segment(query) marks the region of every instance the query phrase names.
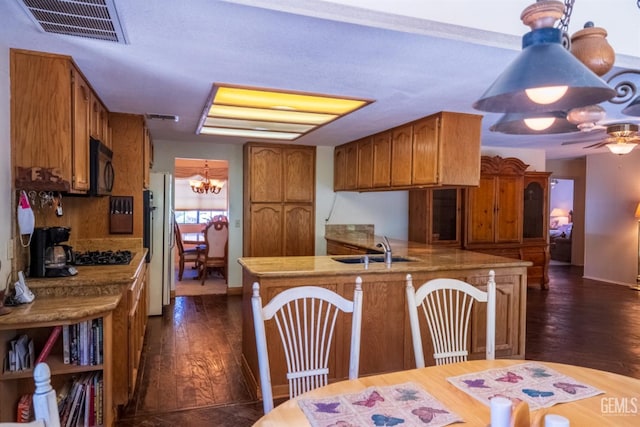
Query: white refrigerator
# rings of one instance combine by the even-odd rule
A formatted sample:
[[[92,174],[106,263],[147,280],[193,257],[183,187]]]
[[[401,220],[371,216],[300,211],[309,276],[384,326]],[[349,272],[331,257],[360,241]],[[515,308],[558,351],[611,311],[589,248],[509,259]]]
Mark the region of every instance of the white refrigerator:
[[[174,270],[175,266],[174,253],[175,242],[173,200],[173,178],[171,174],[150,172],[150,189],[153,194],[152,217],[151,229],[152,235],[152,254],[149,266],[149,315],[161,315],[163,306],[170,304],[170,291],[175,288],[175,277]]]

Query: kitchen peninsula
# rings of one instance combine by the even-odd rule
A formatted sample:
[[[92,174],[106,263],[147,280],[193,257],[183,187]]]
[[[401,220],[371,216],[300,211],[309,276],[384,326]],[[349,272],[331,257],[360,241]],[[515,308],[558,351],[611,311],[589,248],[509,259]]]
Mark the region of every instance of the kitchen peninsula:
[[[497,289],[496,337],[496,357],[524,358],[527,269],[530,262],[452,248],[437,247],[419,243],[390,239],[393,257],[406,257],[409,262],[394,262],[389,268],[382,262],[370,262],[366,269],[363,263],[345,263],[338,260],[345,258],[361,258],[364,254],[380,252],[376,245],[383,238],[372,234],[346,231],[326,235],[328,252],[334,256],[273,257],[240,258],[239,262],[243,268],[243,370],[251,391],[260,397],[258,367],[251,307],[252,283],[259,282],[263,304],[267,303],[277,294],[287,288],[304,285],[314,285],[328,288],[352,300],[356,277],[361,276],[363,283],[363,314],[361,338],[360,375],[368,375],[407,369],[415,367],[405,296],[405,279],[408,272],[413,276],[415,285],[434,278],[445,277],[461,279],[481,288],[485,288],[489,270],[495,270]],[[284,357],[275,326],[267,323],[266,333],[271,366],[271,376],[274,396],[288,396]],[[348,375],[349,330],[350,320],[348,315],[338,323],[330,364],[330,381],[345,379]],[[484,353],[486,314],[483,305],[475,305],[470,333],[470,359],[482,358]],[[433,364],[431,344],[427,328],[423,328],[426,364]]]
[[[36,297],[32,303],[11,307],[11,312],[0,317],[0,353],[7,355],[9,341],[20,335],[27,335],[34,343],[34,355],[37,357],[55,326],[70,325],[101,319],[103,341],[102,346],[103,362],[95,365],[76,365],[63,362],[63,337],[57,338],[46,361],[51,369],[53,386],[58,390],[72,377],[82,373],[101,374],[103,383],[103,412],[105,426],[112,426],[118,418],[118,407],[127,403],[134,389],[147,319],[147,265],[144,260],[147,250],[142,247],[141,239],[93,239],[76,241],[76,248],[89,250],[107,246],[118,249],[127,249],[133,251],[133,257],[129,265],[77,266],[78,274],[71,277],[47,278],[27,278],[26,282]],[[24,371],[0,373],[0,394],[4,397],[0,403],[0,422],[14,421],[19,397],[33,388],[32,369]]]

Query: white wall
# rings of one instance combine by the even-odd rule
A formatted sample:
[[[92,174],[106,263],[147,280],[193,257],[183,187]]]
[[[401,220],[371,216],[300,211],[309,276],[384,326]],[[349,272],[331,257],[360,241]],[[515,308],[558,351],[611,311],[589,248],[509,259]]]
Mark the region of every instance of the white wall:
[[[15,203],[15,198],[11,190],[11,159],[10,136],[10,90],[9,67],[9,47],[0,40],[0,199],[4,201],[0,205],[0,289],[4,289],[11,271],[11,261],[8,256],[8,249],[12,235],[12,229],[13,225],[12,216],[12,207]]]
[[[529,171],[547,171],[545,154],[544,150],[536,149],[512,148],[499,147],[481,146],[481,156],[500,156],[504,158],[509,157],[514,157],[519,159],[530,166],[526,169]]]
[[[638,265],[638,219],[634,218],[635,209],[640,200],[640,150],[636,149],[627,155],[619,156],[608,153],[589,155],[586,160],[586,182],[587,194],[585,208],[585,254],[584,277],[615,283],[628,285],[635,284]]]
[[[242,228],[243,206],[243,163],[242,144],[204,144],[200,142],[183,142],[154,140],[154,155],[153,172],[168,172],[174,174],[175,157],[186,158],[198,158],[224,160],[229,161],[229,175],[227,184],[229,191],[229,267],[228,287],[240,287],[242,283],[241,269],[236,260],[242,256],[242,245],[243,237]]]

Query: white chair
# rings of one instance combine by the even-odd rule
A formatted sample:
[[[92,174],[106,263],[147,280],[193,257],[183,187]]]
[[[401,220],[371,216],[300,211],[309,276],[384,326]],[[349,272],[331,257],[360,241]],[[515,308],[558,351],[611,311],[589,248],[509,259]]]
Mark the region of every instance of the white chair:
[[[331,290],[314,286],[301,286],[288,289],[278,294],[264,307],[259,293],[260,287],[258,283],[253,284],[252,306],[256,339],[263,404],[265,414],[273,410],[273,399],[265,327],[265,321],[274,318],[281,338],[287,365],[287,378],[289,382],[289,398],[327,384],[329,355],[336,321],[339,311],[352,314],[351,338],[349,368],[349,379],[357,379],[359,370],[360,342],[360,334],[362,318],[362,279],[357,276],[353,301],[349,301]]]
[[[58,412],[58,408],[55,390],[51,387],[50,380],[50,368],[45,362],[37,364],[33,372],[35,384],[35,391],[33,395],[33,407],[35,415],[35,421],[28,423],[0,423],[0,427],[60,427],[60,421]]]
[[[418,307],[422,307],[431,335],[434,349],[434,358],[437,365],[466,361],[468,356],[467,343],[468,332],[473,304],[474,300],[487,303],[486,346],[486,359],[491,360],[495,359],[495,325],[496,295],[495,272],[490,270],[486,293],[470,284],[456,279],[440,278],[427,281],[415,292],[410,273],[406,277],[406,292],[416,367],[421,368],[425,366],[418,314]]]

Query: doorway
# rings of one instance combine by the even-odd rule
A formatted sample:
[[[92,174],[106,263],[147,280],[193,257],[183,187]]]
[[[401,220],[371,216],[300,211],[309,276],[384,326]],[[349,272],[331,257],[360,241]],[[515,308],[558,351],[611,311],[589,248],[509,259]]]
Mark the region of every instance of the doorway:
[[[195,266],[196,251],[205,251],[204,230],[207,224],[217,216],[223,216],[228,218],[229,199],[228,174],[228,161],[224,160],[208,159],[176,158],[174,168],[174,184],[175,191],[174,208],[176,225],[180,232],[183,254],[177,241],[176,247],[175,296],[188,296],[212,294],[226,294],[227,286],[225,278],[215,273],[207,274],[203,286],[199,277],[199,271]],[[184,267],[180,281],[180,256],[185,256]]]

